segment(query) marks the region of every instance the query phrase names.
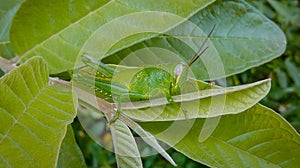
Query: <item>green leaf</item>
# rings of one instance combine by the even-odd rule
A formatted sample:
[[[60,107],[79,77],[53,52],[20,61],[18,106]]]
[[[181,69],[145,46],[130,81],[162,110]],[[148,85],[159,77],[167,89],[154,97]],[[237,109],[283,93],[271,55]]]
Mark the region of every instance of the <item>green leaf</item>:
[[[75,139],[72,127],[70,124],[67,128],[67,132],[66,135],[63,140],[62,144],[60,148],[59,157],[57,167],[60,168],[65,168],[70,167],[77,168],[83,168],[87,167],[85,163],[85,161],[81,151],[76,142]]]
[[[0,56],[7,58],[10,58],[14,56],[13,53],[10,43],[9,36],[10,29],[12,20],[13,20],[13,16],[14,16],[17,10],[23,1],[24,0],[0,0],[0,5],[1,3],[0,10]]]
[[[199,142],[199,135],[203,128],[203,124],[207,121],[204,119],[188,120],[184,120],[172,122],[152,122],[140,123],[142,127],[154,135],[160,140],[168,144],[192,159],[212,167],[228,167],[232,168],[237,167],[294,167],[300,164],[298,157],[300,154],[300,136],[282,117],[270,109],[260,105],[256,105],[246,111],[235,115],[226,115],[221,117],[217,127],[211,136],[204,142]]]
[[[146,131],[139,125],[135,122],[128,118],[122,115],[121,114],[120,120],[121,120],[137,134],[143,139],[143,141],[149,145],[153,148],[162,156],[167,160],[174,166],[176,166],[176,164],[166,151],[165,151],[157,141],[155,137],[153,135]]]
[[[133,135],[127,125],[120,120],[118,120],[109,127],[113,142],[113,146],[118,166],[123,168],[130,167],[128,168],[135,167],[143,167],[139,151]],[[104,114],[96,108],[99,106],[96,104],[92,104],[91,101],[86,102],[82,100],[82,97],[88,96],[88,97],[93,99],[93,95],[88,95],[90,94],[84,92],[80,92],[79,96],[80,104],[82,108],[79,107],[78,116],[80,121],[82,125],[86,130],[90,137],[91,137],[105,148],[111,150],[111,143],[106,141],[110,139],[104,140],[99,141],[99,137],[102,132],[107,130],[105,128],[105,123],[103,120]]]
[[[277,19],[279,23],[287,23],[289,22],[298,26],[300,25],[299,23],[300,15],[299,17],[300,11],[296,4],[296,1],[289,1],[289,3],[288,3],[284,1],[280,2],[280,1],[271,0],[267,0],[267,1],[273,9],[275,9],[277,16],[278,14],[278,19]],[[294,3],[296,5],[292,6],[294,5],[290,5]]]
[[[73,69],[74,65],[82,47],[88,38],[96,31],[113,20],[130,14],[134,14],[138,12],[155,11],[154,13],[169,13],[183,17],[186,17],[210,4],[214,0],[189,0],[173,2],[173,0],[166,0],[159,3],[155,0],[144,1],[134,0],[116,0],[112,1],[104,0],[80,0],[76,1],[60,0],[27,0],[22,5],[15,16],[13,22],[10,36],[13,48],[17,54],[21,55],[21,62],[35,55],[42,55],[49,64],[50,74],[59,73],[68,70]],[[161,30],[170,28],[170,25],[177,23],[178,20],[170,20],[162,18],[163,22],[158,25]],[[121,28],[117,27],[120,33],[126,32],[132,28],[130,26]],[[127,25],[133,25],[134,19],[129,22],[123,24]],[[117,33],[111,31],[108,35],[117,35]],[[106,44],[102,42],[94,45],[102,46]],[[154,30],[157,25],[153,24]],[[144,21],[141,17],[139,21]],[[151,29],[146,26],[146,30]],[[159,15],[162,17],[165,15]]]
[[[280,87],[285,88],[289,87],[288,86],[288,81],[286,73],[281,69],[280,68],[276,68],[275,71],[277,76],[278,82],[280,86]]]
[[[110,128],[112,135],[114,147],[114,151],[116,156],[118,167],[130,168],[134,167],[139,168],[143,168],[142,163],[136,142],[129,128],[122,122],[118,120],[110,127]]]
[[[201,61],[197,61],[191,68],[195,74],[195,78],[203,80],[211,80],[239,73],[253,67],[261,65],[279,56],[285,51],[286,45],[286,39],[284,34],[277,25],[267,18],[253,7],[244,1],[240,0],[220,0],[215,3],[196,13],[186,22],[163,34],[136,44],[104,59],[103,62],[117,64],[119,63],[132,66],[139,66],[142,64],[152,64],[154,60],[167,61],[180,57],[182,62],[189,62],[207,35],[206,35],[212,28],[215,23],[216,27],[209,39],[208,46],[208,50],[201,57]],[[85,45],[92,45],[101,41],[99,38],[98,41],[91,41]],[[124,39],[128,41],[131,39]]]
[[[296,86],[300,86],[300,78],[299,71],[296,65],[288,59],[285,62],[286,67],[289,74],[295,83]]]
[[[10,42],[11,41],[0,41],[0,55],[6,58],[12,58],[14,55]]]
[[[260,100],[265,97],[270,89],[270,80],[265,80],[254,83],[245,85],[225,88],[218,88],[203,90],[197,92],[189,93],[178,96],[173,96],[175,103],[168,104],[166,98],[151,99],[150,101],[151,102],[147,101],[124,103],[121,106],[123,113],[134,119],[145,121],[164,121],[185,119],[198,118],[204,118],[217,116],[229,114],[236,114],[241,112],[251,107],[256,104]],[[203,85],[207,87],[208,84],[202,83],[199,81],[193,81],[199,85]]]
[[[267,0],[268,4],[269,2],[270,4],[277,12],[277,13],[286,19],[288,18],[292,18],[293,16],[285,5],[285,4],[282,3],[277,1],[271,0]]]
[[[60,147],[67,130],[67,125],[71,123],[76,114],[76,102],[73,94],[71,90],[62,88],[49,84],[48,71],[46,64],[42,58],[38,57],[34,57],[19,67],[13,70],[0,79],[0,122],[2,123],[0,129],[0,167],[55,167],[57,162]]]

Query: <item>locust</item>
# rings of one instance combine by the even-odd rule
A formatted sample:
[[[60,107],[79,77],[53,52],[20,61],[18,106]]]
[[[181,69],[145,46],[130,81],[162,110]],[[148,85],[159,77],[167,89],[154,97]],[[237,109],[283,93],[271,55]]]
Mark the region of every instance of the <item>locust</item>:
[[[201,45],[198,50],[189,62],[188,64],[182,62],[175,64],[167,64],[154,66],[138,67],[125,70],[121,70],[103,63],[100,61],[87,54],[83,54],[81,58],[86,65],[96,70],[94,77],[88,77],[91,75],[78,75],[75,80],[88,84],[93,83],[95,91],[97,97],[103,98],[112,102],[115,97],[117,101],[117,108],[114,117],[107,123],[112,124],[119,118],[121,111],[121,104],[124,99],[129,97],[131,101],[135,101],[148,100],[153,97],[158,93],[163,93],[170,104],[174,102],[172,96],[181,94],[180,88],[185,85],[188,79],[188,69],[201,57],[209,47],[205,45],[215,28],[215,25],[214,25]],[[129,73],[132,76],[128,82],[124,79]],[[94,83],[90,81],[94,79]],[[113,81],[113,77],[115,77]]]

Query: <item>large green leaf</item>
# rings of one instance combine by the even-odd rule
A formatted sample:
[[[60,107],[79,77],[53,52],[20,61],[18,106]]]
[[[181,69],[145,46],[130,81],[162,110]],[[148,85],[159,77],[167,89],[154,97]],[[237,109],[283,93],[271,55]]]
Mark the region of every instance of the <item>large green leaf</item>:
[[[0,56],[7,58],[9,58],[13,57],[13,52],[11,48],[9,37],[9,34],[12,20],[14,15],[21,4],[21,2],[24,0],[0,0],[0,43]]]
[[[139,151],[133,135],[127,125],[120,120],[118,120],[109,127],[113,142],[113,150],[115,154],[118,166],[118,167],[127,168],[135,167],[139,168],[143,167]],[[107,149],[111,150],[111,143],[109,143],[105,140],[101,139],[101,135],[105,129],[103,126],[104,122],[103,117],[105,116],[98,109],[99,105],[94,103],[95,97],[84,91],[83,90],[74,88],[77,92],[80,103],[82,108],[78,111],[78,117],[82,125],[86,131],[89,135],[91,137],[98,143],[102,145]],[[106,118],[111,121],[112,115],[105,114]]]
[[[21,62],[35,55],[42,55],[49,64],[50,73],[57,73],[73,69],[76,58],[85,42],[95,31],[99,29],[107,23],[117,18],[130,14],[146,11],[155,11],[154,13],[170,13],[184,18],[203,8],[214,0],[189,0],[173,2],[173,0],[166,0],[158,2],[155,0],[144,1],[134,0],[115,0],[111,1],[107,0],[80,0],[76,1],[60,0],[27,0],[22,5],[15,16],[13,22],[10,36],[13,48],[17,54],[21,55]],[[162,20],[159,25],[160,30],[168,29],[171,25],[175,24],[179,21],[167,18],[163,19],[164,15],[161,14]],[[115,27],[122,33],[132,29],[131,27]],[[147,27],[145,31],[154,29],[158,25],[153,24]],[[125,25],[133,25],[134,19],[131,22],[123,23]],[[110,31],[109,35],[115,36],[118,33]],[[101,46],[107,42],[102,42],[94,45]],[[143,22],[143,17],[138,20]]]
[[[137,145],[131,132],[127,125],[126,125],[122,122],[119,120],[112,125],[110,129],[111,131],[114,144],[114,152],[115,152],[118,165],[118,167],[131,168],[131,167],[142,168],[142,163],[139,151]]]
[[[49,84],[48,75],[48,70],[46,64],[42,58],[38,57],[34,57],[16,69],[10,72],[0,79],[0,120],[1,124],[0,131],[0,167],[55,167],[58,159],[59,151],[62,141],[66,133],[67,125],[71,123],[76,114],[76,103],[73,93],[68,89],[62,88]]]
[[[202,142],[199,141],[199,137],[206,119],[184,120],[172,122],[152,122],[140,123],[142,127],[156,136],[160,140],[168,144],[192,159],[212,167],[288,167],[297,167],[300,163],[298,157],[300,154],[300,136],[282,117],[266,107],[259,105],[257,105],[241,113],[234,115],[226,115],[222,117],[213,133],[206,141]]]
[[[138,102],[124,103],[121,105],[122,109],[122,112],[134,119],[145,121],[163,121],[176,120],[196,118],[204,118],[217,116],[229,114],[236,114],[241,112],[251,107],[256,104],[260,100],[266,96],[270,89],[270,80],[263,80],[255,83],[233,87],[223,88],[215,87],[217,88],[202,90],[195,92],[189,93],[178,96],[173,96],[175,103],[170,103],[164,98],[153,99],[149,101],[142,102]],[[199,81],[192,81],[198,84],[201,89],[209,84],[202,83]]]
[[[162,121],[198,118],[204,118],[229,114],[234,114],[239,113],[251,107],[267,95],[270,89],[271,83],[270,79],[268,79],[244,85],[228,87],[221,87],[190,78],[180,87],[181,91],[180,95],[171,96],[174,102],[171,103],[166,99],[165,95],[150,96],[150,100],[131,101],[130,97],[123,96],[121,100],[121,111],[131,118],[143,121]],[[95,92],[95,85],[92,75],[96,74],[97,71],[91,67],[84,67],[86,68],[81,68],[77,75],[73,79],[73,84],[76,86],[81,88],[90,93],[98,96],[97,88]],[[132,73],[134,74],[137,70],[124,66],[113,66],[119,69],[121,71],[115,75],[111,82],[117,86],[121,80],[125,85],[130,82]],[[112,91],[114,93],[113,97],[117,97],[119,92],[113,90],[116,87],[112,87]],[[115,107],[118,103],[118,99],[114,99]]]
[[[69,125],[67,129],[67,132],[65,136],[61,145],[60,150],[59,157],[57,165],[58,168],[66,168],[70,167],[77,168],[83,168],[87,167],[85,163],[85,161],[81,151],[76,142],[74,135],[73,130],[71,125]]]
[[[242,0],[219,0],[195,14],[186,22],[163,34],[136,44],[130,47],[124,49],[104,59],[103,62],[119,64],[122,59],[121,64],[136,66],[143,64],[154,64],[154,60],[165,61],[175,60],[176,56],[181,58],[185,62],[189,62],[199,47],[206,35],[212,28],[215,23],[216,27],[211,36],[208,50],[201,57],[201,61],[197,61],[191,68],[195,73],[196,79],[209,80],[214,79],[242,72],[249,68],[263,64],[281,55],[284,51],[286,47],[286,39],[284,34],[277,25],[267,18],[257,10],[246,2]],[[100,41],[90,39],[91,45]],[[117,44],[110,49],[113,50],[121,45]],[[130,41],[131,37],[124,40]],[[164,50],[169,50],[169,53]]]
[[[158,142],[154,136],[148,132],[144,130],[141,126],[132,120],[125,116],[121,114],[120,119],[123,122],[135,132],[142,140],[153,148],[161,155],[167,160],[174,166],[176,166],[176,164],[173,160],[165,150]]]

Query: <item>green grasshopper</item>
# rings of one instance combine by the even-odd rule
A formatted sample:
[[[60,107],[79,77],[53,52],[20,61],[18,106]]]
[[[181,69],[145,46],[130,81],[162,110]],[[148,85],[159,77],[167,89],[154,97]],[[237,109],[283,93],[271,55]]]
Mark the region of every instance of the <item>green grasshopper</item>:
[[[97,97],[108,99],[109,101],[113,101],[113,97],[117,97],[117,110],[115,115],[109,122],[109,124],[114,123],[118,119],[121,112],[121,103],[124,97],[129,97],[131,101],[149,100],[152,97],[158,92],[162,93],[166,96],[168,103],[174,103],[172,96],[180,94],[180,88],[185,85],[187,81],[188,71],[189,67],[208,49],[208,46],[204,47],[208,39],[211,35],[215,27],[215,24],[209,33],[207,37],[201,45],[197,53],[196,53],[188,64],[183,63],[173,64],[167,64],[159,66],[154,66],[133,68],[129,70],[118,70],[101,62],[86,54],[82,54],[82,61],[89,66],[97,70],[95,77],[78,76],[76,80],[85,83],[91,83],[91,80],[95,80],[94,85],[95,92]],[[122,77],[127,76],[129,74],[133,74],[131,80],[126,83]],[[114,76],[118,76],[116,80],[112,80]]]

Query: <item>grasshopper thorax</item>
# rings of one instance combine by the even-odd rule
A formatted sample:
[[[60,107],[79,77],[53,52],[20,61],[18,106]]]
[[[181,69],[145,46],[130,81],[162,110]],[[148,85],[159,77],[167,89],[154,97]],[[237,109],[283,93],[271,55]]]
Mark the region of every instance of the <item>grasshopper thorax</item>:
[[[182,63],[178,63],[180,64],[168,64],[162,65],[155,67],[148,67],[140,69],[132,78],[130,82],[129,88],[130,92],[138,93],[149,96],[149,98],[157,93],[163,93],[167,97],[168,101],[172,101],[171,96],[174,95],[180,94],[180,87],[186,80],[187,73],[188,66]]]

